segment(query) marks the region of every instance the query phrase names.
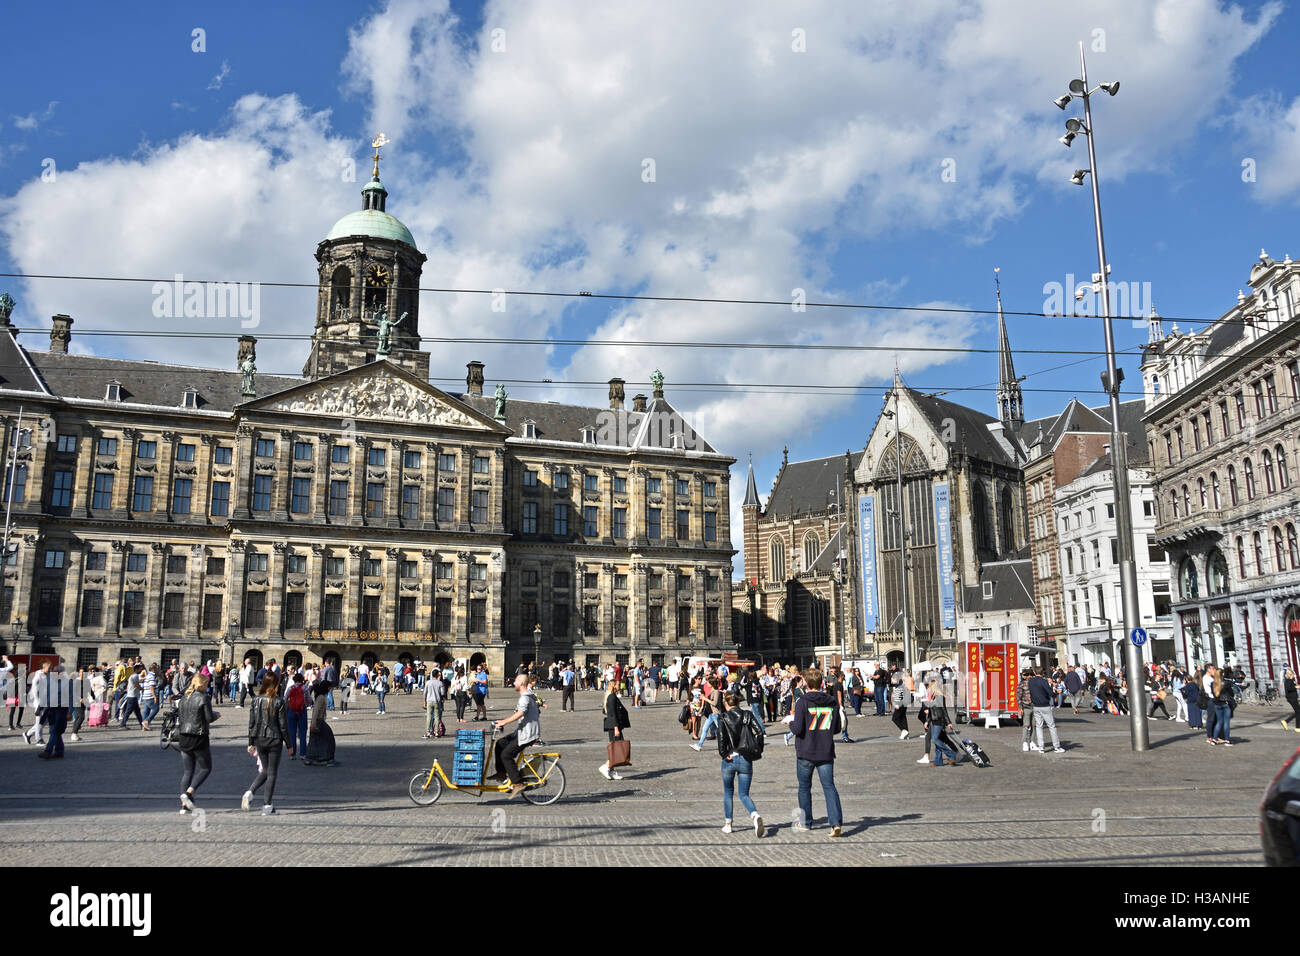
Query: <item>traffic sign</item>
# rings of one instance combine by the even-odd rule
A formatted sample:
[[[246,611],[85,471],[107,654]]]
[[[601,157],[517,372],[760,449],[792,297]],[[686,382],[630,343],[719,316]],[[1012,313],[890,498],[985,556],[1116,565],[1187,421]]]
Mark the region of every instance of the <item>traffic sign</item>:
[[[1130,636],[1132,643],[1138,647],[1142,647],[1146,642],[1148,638],[1147,632],[1142,628],[1138,627],[1133,629]]]

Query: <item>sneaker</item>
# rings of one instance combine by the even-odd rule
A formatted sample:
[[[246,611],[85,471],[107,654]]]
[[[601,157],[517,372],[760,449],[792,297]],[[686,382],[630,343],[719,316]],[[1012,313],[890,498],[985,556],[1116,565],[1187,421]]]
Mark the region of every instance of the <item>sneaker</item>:
[[[1292,729],[1288,727],[1287,721],[1283,719],[1280,722],[1282,727],[1284,731]]]
[[[1054,748],[1054,752],[1057,753],[1061,753],[1066,752],[1064,748],[1059,746]]]
[[[1025,740],[1022,744],[1022,752],[1028,752],[1030,749],[1030,744]]]
[[[426,733],[422,735],[422,739],[428,740],[434,735],[430,733]]]
[[[905,730],[901,732],[899,739],[902,740],[906,740],[910,734]]]
[[[187,815],[191,812],[189,808],[182,806],[179,811],[179,815]]]
[[[702,744],[697,742],[697,743],[691,745],[691,749],[692,749],[698,752],[702,752]]]
[[[622,780],[623,776],[619,774],[615,771],[611,771],[611,779],[616,780]]]
[[[1207,743],[1212,746],[1213,746],[1217,744],[1217,740],[1207,738]]]
[[[1042,752],[1042,747],[1037,744],[1038,743],[1030,742],[1029,749],[1034,752]]]
[[[335,767],[339,765],[339,762],[336,760],[330,760],[323,765],[330,767]]]
[[[731,821],[727,821],[721,829],[722,832],[726,834],[730,834],[734,832]]]
[[[842,835],[841,826],[836,826],[832,828],[830,835],[831,838],[840,838]]]
[[[24,740],[27,744],[33,744],[32,735],[35,728],[30,728],[27,730],[23,731],[22,735]]]
[[[188,793],[182,793],[180,796],[180,800],[183,807],[188,810],[193,810],[195,806],[192,796]]]
[[[765,826],[761,817],[757,812],[751,814],[755,830],[756,838],[762,838],[765,833]]]
[[[277,812],[273,806],[267,803],[262,809],[262,815],[266,816],[269,815],[275,815]]]
[[[75,742],[80,741],[79,735],[75,734],[71,734],[69,738],[70,740]]]
[[[598,769],[598,772],[606,779],[613,779],[610,770],[606,764],[602,764]]]
[[[1222,742],[1224,746],[1228,746],[1230,747],[1235,745],[1229,740],[1226,740]]]
[[[930,763],[929,755],[924,755],[915,763],[922,764],[926,764]]]
[[[241,810],[248,811],[251,809],[251,801],[253,794],[251,790],[244,793],[241,799]]]

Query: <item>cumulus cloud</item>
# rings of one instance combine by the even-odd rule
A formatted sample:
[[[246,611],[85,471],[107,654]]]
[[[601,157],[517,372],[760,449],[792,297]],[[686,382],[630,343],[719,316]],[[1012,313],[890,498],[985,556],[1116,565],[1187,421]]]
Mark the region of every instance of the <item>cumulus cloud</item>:
[[[1275,96],[1260,95],[1247,99],[1231,118],[1230,126],[1237,134],[1234,145],[1241,157],[1243,181],[1252,184],[1248,194],[1257,201],[1263,203],[1285,200],[1300,202],[1300,168],[1294,159],[1300,152],[1300,98],[1293,99],[1289,104]]]

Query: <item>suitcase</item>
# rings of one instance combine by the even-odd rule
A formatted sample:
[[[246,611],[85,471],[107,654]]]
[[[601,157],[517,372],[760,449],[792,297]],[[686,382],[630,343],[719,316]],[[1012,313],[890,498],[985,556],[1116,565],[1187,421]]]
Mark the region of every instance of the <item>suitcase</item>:
[[[106,726],[108,723],[108,704],[103,702],[95,702],[90,705],[87,723],[90,727],[101,726]]]
[[[991,766],[991,762],[985,752],[978,745],[968,738],[963,738],[961,741],[960,751],[965,753],[977,767],[987,767]]]

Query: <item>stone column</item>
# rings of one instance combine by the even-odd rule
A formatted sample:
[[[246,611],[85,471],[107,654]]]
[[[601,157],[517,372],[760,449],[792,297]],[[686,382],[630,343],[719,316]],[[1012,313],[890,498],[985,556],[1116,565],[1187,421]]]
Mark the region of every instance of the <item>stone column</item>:
[[[251,489],[254,464],[254,429],[246,424],[240,424],[236,430],[235,471],[236,478],[233,489],[232,520],[248,520],[251,515]],[[242,614],[241,616],[241,634],[242,632]]]
[[[366,555],[366,549],[360,546],[355,545],[348,547],[347,574],[345,579],[344,628],[361,628],[361,616],[362,598],[364,594],[363,559]]]
[[[202,523],[209,525],[213,524],[211,504],[215,451],[218,441],[217,436],[210,434],[202,434],[198,452],[200,460],[196,464],[196,485],[200,486],[195,489],[194,501],[198,503],[198,513],[204,517]],[[228,518],[221,518],[222,524]],[[197,478],[201,473],[202,479]]]
[[[272,542],[267,571],[266,632],[268,641],[284,641],[284,607],[286,588],[286,558],[289,551],[288,544],[282,541]]]
[[[77,459],[75,485],[75,494],[82,503],[82,512],[85,517],[90,517],[95,473],[94,464],[94,457],[96,442],[96,430],[92,427],[85,428],[79,438],[79,449]],[[0,483],[1,490],[4,483]]]
[[[244,597],[247,582],[246,561],[246,542],[241,539],[232,539],[228,545],[227,560],[225,615],[227,620],[238,622],[233,630],[235,640],[244,639],[246,633],[244,617]]]
[[[78,612],[82,590],[81,584],[85,561],[84,553],[90,549],[88,544],[82,543],[80,551],[74,551],[71,546],[76,541],[70,541],[67,557],[71,563],[64,584],[61,618],[61,630],[64,635],[78,636],[80,632],[80,623]]]
[[[348,523],[353,526],[363,526],[369,523],[366,514],[366,485],[368,481],[368,461],[371,442],[369,438],[357,437],[355,444],[355,462],[352,469],[353,481],[352,495],[353,507]]]
[[[184,614],[182,624],[183,634],[197,641],[202,639],[202,608],[207,593],[203,585],[205,569],[206,548],[196,544],[188,546],[189,556],[187,563]],[[223,632],[225,628],[220,628],[219,633]]]
[[[328,512],[332,448],[335,436],[327,432],[319,432],[317,436],[317,444],[314,455],[314,468],[313,479],[316,483],[313,493],[313,520],[320,524],[330,524],[331,520]],[[314,567],[311,573],[315,574]],[[313,619],[308,617],[308,622]]]
[[[122,442],[127,445],[126,453],[127,465],[125,471],[124,487],[118,491],[123,511],[128,519],[133,517],[133,507],[136,461],[138,430],[131,428],[123,428],[122,433]],[[120,461],[124,450],[119,446],[118,453],[118,461]]]
[[[467,645],[472,639],[470,630],[469,611],[469,601],[473,595],[470,579],[470,566],[474,560],[473,552],[461,551],[456,554],[459,561],[456,577],[456,589],[452,612],[453,631],[461,643]]]
[[[288,521],[292,488],[294,431],[281,429],[278,433],[279,439],[279,453],[277,457],[277,465],[274,481],[278,485],[273,514],[276,520]]]
[[[157,463],[157,478],[155,490],[155,500],[160,492],[162,496],[162,509],[156,509],[162,511],[164,520],[171,522],[175,520],[173,512],[173,495],[175,472],[175,449],[181,438],[177,432],[162,432],[159,450],[159,457]],[[191,513],[193,510],[193,498],[191,498]]]
[[[104,634],[105,638],[116,638],[120,636],[121,627],[122,596],[124,588],[126,557],[130,552],[130,545],[121,541],[112,541],[108,558],[107,579],[108,584],[105,590],[105,605]]]
[[[436,550],[426,549],[421,551],[421,564],[419,600],[417,611],[417,630],[433,633],[435,629],[434,624],[434,608],[437,594],[435,573],[438,559]]]
[[[381,622],[387,622],[387,630],[394,633],[398,632],[400,599],[401,593],[400,563],[404,554],[400,548],[387,548],[386,553],[386,562],[384,579],[385,583],[381,596]]]
[[[170,547],[160,542],[153,542],[150,546],[151,550],[146,581],[144,619],[144,631],[146,639],[159,634],[160,626],[161,609],[164,599],[165,568],[170,552]]]
[[[435,442],[425,442],[425,459],[423,472],[424,480],[422,495],[421,527],[425,530],[433,530],[437,528],[437,498],[440,473],[438,469],[439,444]]]
[[[404,453],[407,443],[402,440],[393,440],[390,444],[390,466],[387,471],[387,481],[384,526],[395,528],[401,526],[402,487],[404,483]]]

